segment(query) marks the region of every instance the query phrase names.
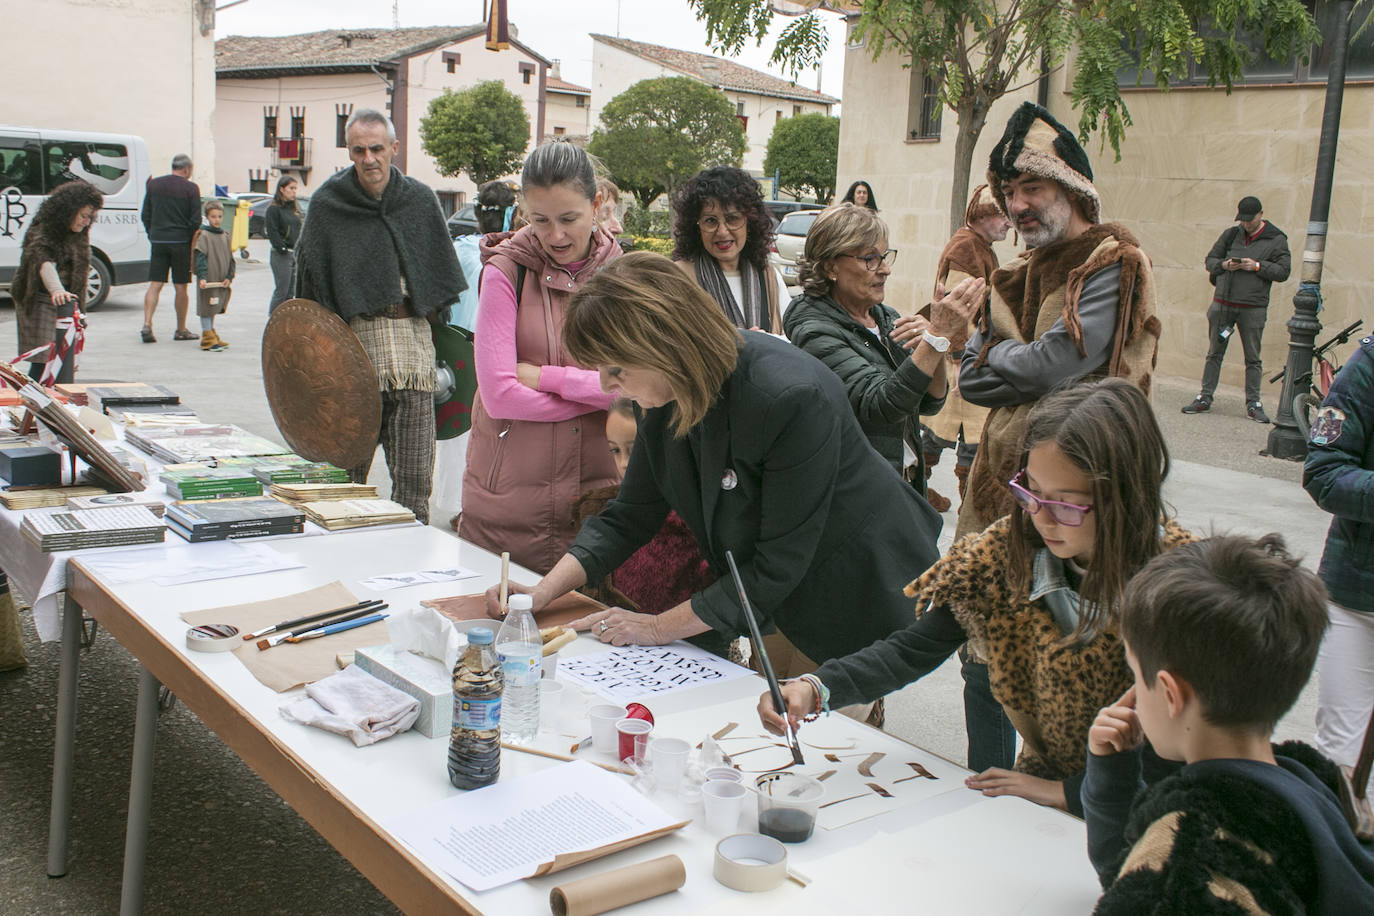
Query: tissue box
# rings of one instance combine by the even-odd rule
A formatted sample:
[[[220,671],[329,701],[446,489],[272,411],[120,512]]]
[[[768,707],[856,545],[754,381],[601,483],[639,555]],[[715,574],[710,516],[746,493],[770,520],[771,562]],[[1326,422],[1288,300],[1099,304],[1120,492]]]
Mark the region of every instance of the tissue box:
[[[452,726],[453,707],[452,672],[446,671],[442,662],[405,650],[399,650],[390,644],[356,649],[354,661],[358,667],[375,677],[415,698],[420,704],[420,711],[413,727],[430,738],[449,736]]]

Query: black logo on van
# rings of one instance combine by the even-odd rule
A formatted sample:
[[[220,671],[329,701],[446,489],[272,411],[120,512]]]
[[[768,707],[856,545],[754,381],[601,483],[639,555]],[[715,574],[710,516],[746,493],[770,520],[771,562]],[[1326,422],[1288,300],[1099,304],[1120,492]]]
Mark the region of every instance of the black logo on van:
[[[21,192],[16,186],[10,186],[0,192],[0,197],[3,197],[3,218],[0,218],[0,236],[14,238],[23,226],[24,220],[27,215],[27,207],[23,201]]]

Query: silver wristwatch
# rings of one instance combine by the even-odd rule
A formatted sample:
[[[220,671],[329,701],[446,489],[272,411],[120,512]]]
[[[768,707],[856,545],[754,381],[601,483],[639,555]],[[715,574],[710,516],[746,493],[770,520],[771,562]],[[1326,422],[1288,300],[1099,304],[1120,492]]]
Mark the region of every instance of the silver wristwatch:
[[[937,336],[926,330],[921,338],[935,350],[942,354],[946,353],[950,350],[951,343],[949,339],[945,337]]]

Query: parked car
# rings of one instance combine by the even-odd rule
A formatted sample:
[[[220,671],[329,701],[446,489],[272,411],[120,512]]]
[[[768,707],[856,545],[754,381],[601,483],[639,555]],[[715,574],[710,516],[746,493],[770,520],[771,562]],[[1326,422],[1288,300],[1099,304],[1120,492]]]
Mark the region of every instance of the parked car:
[[[781,272],[789,288],[799,287],[800,283],[797,265],[797,261],[802,255],[807,234],[821,210],[817,209],[796,210],[784,216],[776,228],[774,244],[770,250],[770,260]]]
[[[458,208],[447,221],[448,230],[451,238],[478,233],[479,229],[475,214],[475,204],[467,203]]]
[[[18,267],[24,233],[46,196],[58,185],[77,178],[91,182],[104,196],[104,204],[90,230],[91,256],[85,306],[88,312],[105,302],[110,286],[146,282],[150,249],[140,216],[146,185],[151,173],[146,143],[139,136],[0,125],[0,292],[7,292]]]
[[[795,201],[765,200],[764,205],[769,214],[775,228],[787,214],[803,210],[818,210],[825,209],[824,205]]]
[[[274,198],[269,195],[263,195],[260,199],[254,202],[250,210],[249,223],[249,237],[265,239],[265,218],[267,210]],[[297,197],[296,202],[303,216],[307,211],[309,204],[309,198]],[[242,198],[246,197],[250,198],[258,195],[238,195]]]

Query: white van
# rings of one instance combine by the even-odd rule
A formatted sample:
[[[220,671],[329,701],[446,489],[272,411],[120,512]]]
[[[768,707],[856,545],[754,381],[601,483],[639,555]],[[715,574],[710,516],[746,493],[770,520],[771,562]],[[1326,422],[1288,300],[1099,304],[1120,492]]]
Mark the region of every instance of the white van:
[[[146,142],[138,136],[0,125],[0,292],[7,292],[18,267],[24,233],[48,193],[60,184],[78,178],[92,183],[106,198],[91,231],[92,258],[85,308],[91,310],[103,303],[111,286],[147,282],[149,244],[140,217],[147,182],[151,175]]]

